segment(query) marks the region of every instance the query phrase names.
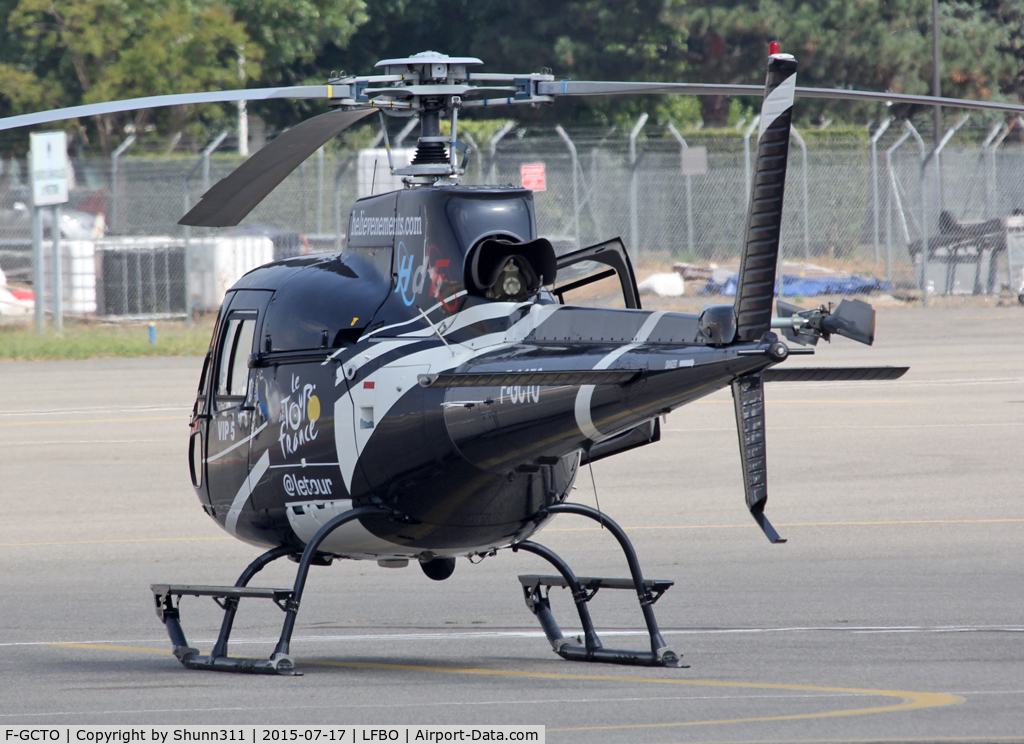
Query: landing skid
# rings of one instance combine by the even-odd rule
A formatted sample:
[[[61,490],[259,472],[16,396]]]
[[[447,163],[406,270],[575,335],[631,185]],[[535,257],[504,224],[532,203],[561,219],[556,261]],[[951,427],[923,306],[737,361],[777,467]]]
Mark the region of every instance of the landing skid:
[[[339,515],[323,526],[307,544],[302,552],[293,589],[249,587],[248,582],[268,564],[284,556],[296,557],[294,547],[278,547],[266,552],[251,563],[232,587],[172,584],[152,584],[157,614],[166,627],[172,643],[174,656],[188,669],[262,674],[299,675],[289,654],[291,637],[310,565],[330,563],[330,559],[316,554],[326,536],[342,525],[365,516],[389,516],[391,512],[379,507],[370,506],[356,508]],[[618,540],[626,556],[631,575],[631,579],[578,578],[561,558],[544,546],[526,540],[513,545],[511,549],[534,553],[553,564],[562,576],[519,576],[527,605],[538,618],[555,651],[564,659],[653,666],[685,667],[680,658],[663,640],[651,606],[674,582],[644,580],[634,549],[622,529],[612,520],[591,507],[575,504],[562,504],[547,508],[548,513],[571,513],[595,519],[605,526]],[[601,589],[635,589],[650,635],[651,651],[629,651],[604,648],[590,619],[587,602]],[[280,640],[269,659],[236,658],[228,655],[228,644],[238,606],[241,599],[271,599],[285,614]],[[210,655],[204,655],[188,644],[180,620],[180,601],[183,596],[209,596],[225,611],[218,638]],[[563,635],[551,612],[547,592],[553,586],[568,587],[572,592],[584,630],[585,641],[574,643]]]
[[[512,546],[513,551],[523,550],[544,558],[558,570],[560,576],[519,575],[527,606],[536,616],[555,652],[563,659],[635,665],[689,668],[677,653],[666,644],[660,633],[652,606],[675,582],[644,579],[632,544],[620,526],[601,512],[588,506],[570,503],[552,506],[545,510],[549,513],[567,513],[588,517],[602,524],[617,539],[625,554],[631,575],[630,579],[616,579],[589,577],[576,577],[567,563],[547,547],[526,540]],[[634,651],[605,648],[599,638],[590,616],[587,604],[601,588],[610,589],[632,589],[636,590],[650,639],[651,651]],[[571,639],[564,636],[551,611],[548,593],[551,586],[570,588],[584,632],[582,639]]]
[[[389,515],[390,511],[374,506],[353,508],[339,515],[324,525],[307,544],[301,556],[293,589],[247,588],[248,581],[270,562],[286,555],[296,555],[296,550],[291,547],[279,547],[266,552],[250,564],[240,576],[234,587],[222,587],[158,584],[150,585],[155,597],[157,615],[166,626],[173,646],[173,653],[186,668],[245,673],[299,675],[289,654],[291,637],[310,565],[330,562],[317,555],[317,550],[325,538],[336,529],[349,522],[365,516]],[[273,600],[286,614],[279,641],[270,659],[260,660],[229,657],[227,653],[228,642],[238,604],[241,598],[261,598]],[[218,639],[211,654],[205,657],[196,649],[189,646],[181,626],[179,608],[173,601],[176,596],[179,604],[181,596],[210,596],[224,609],[225,613]]]

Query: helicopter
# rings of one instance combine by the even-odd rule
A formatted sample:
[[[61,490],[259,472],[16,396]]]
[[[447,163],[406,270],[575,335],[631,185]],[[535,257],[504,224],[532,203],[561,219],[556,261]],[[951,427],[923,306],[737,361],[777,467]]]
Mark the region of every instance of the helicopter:
[[[569,81],[544,73],[508,75],[473,72],[482,60],[430,52],[378,62],[382,74],[334,78],[325,86],[185,94],[93,105],[0,119],[0,129],[158,105],[282,97],[325,97],[333,108],[284,132],[209,190],[179,223],[207,227],[235,226],[305,158],[350,126],[371,115],[418,118],[421,129],[413,162],[391,173],[403,177],[404,189],[357,199],[351,211],[344,251],[278,260],[248,272],[229,290],[217,317],[189,425],[188,461],[192,484],[206,514],[232,536],[266,551],[247,566],[233,586],[153,584],[153,601],[179,661],[188,669],[287,675],[299,674],[289,646],[309,569],[349,558],[397,568],[415,561],[433,581],[449,579],[460,556],[476,561],[502,550],[530,552],[552,564],[557,576],[520,575],[522,594],[556,654],[567,660],[686,668],[686,663],[662,638],[652,606],[674,582],[645,578],[629,536],[607,513],[567,500],[579,471],[594,461],[660,441],[660,416],[726,387],[733,393],[746,507],[771,543],[785,543],[767,517],[764,383],[776,381],[893,380],[905,374],[907,367],[798,368],[783,365],[792,356],[812,354],[817,341],[839,335],[870,346],[874,341],[875,311],[859,299],[809,310],[780,301],[773,310],[791,121],[795,95],[929,102],[927,97],[796,88],[797,61],[773,42],[769,50],[752,191],[734,303],[708,304],[698,314],[643,310],[631,261],[620,238],[560,254],[537,232],[532,190],[511,186],[460,186],[458,114],[465,107],[550,103],[562,96],[634,93],[751,94],[755,86]],[[596,520],[617,539],[628,565],[629,578],[581,577],[556,553],[531,539],[560,513]],[[600,589],[635,591],[649,638],[649,650],[605,648],[589,615],[588,602]],[[231,628],[241,599],[271,599],[285,614],[280,640],[268,659],[229,656]],[[183,596],[211,596],[225,611],[218,639],[207,655],[187,644],[179,609]],[[616,280],[624,308],[574,306],[566,295],[603,279]],[[551,611],[550,589],[569,588],[584,633],[565,637]],[[284,556],[299,564],[292,588],[252,588],[249,583],[266,565]],[[441,116],[451,119],[451,135],[441,134]]]

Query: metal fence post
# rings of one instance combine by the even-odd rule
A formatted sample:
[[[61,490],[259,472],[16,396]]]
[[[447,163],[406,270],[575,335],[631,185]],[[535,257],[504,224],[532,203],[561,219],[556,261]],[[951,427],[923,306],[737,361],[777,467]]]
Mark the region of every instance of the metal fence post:
[[[325,157],[324,146],[317,149],[317,195],[316,218],[316,231],[317,235],[323,235],[323,209],[324,187]]]
[[[185,277],[185,310],[187,323],[190,327],[193,323],[191,307],[192,298],[191,293],[191,226],[184,225],[184,248],[183,261]],[[189,180],[199,165],[198,161],[183,178],[183,213],[187,214],[191,208],[189,188]]]
[[[880,260],[879,237],[879,198],[877,156],[877,143],[891,124],[892,118],[888,117],[879,127],[872,136],[870,140],[870,146],[871,168],[873,191],[874,256],[875,266],[879,264]]]
[[[1001,209],[997,173],[997,150],[1015,126],[1024,126],[1024,119],[1017,117],[1014,121],[1009,124],[1003,132],[999,135],[991,145],[990,152],[990,176],[992,188],[992,200],[994,203],[993,216],[997,216]]]
[[[630,208],[631,250],[633,254],[633,264],[637,264],[639,257],[639,245],[637,205],[637,181],[636,177],[637,163],[636,140],[649,118],[647,113],[642,113],[630,133],[629,140],[630,188]]]
[[[210,174],[209,165],[210,154],[217,149],[229,133],[225,130],[202,151],[201,156],[183,178],[183,206],[185,214],[191,209],[190,186],[190,180],[198,169],[202,166],[204,194],[210,187]],[[184,229],[185,242],[183,259],[185,278],[185,311],[188,325],[193,325],[191,271],[192,260],[191,226],[185,224]],[[124,295],[127,303],[127,288]]]
[[[509,119],[490,139],[488,151],[489,168],[488,181],[494,184],[497,179],[496,150],[499,143],[516,125],[515,121]]]
[[[57,335],[62,335],[63,329],[62,269],[61,260],[61,207],[58,203],[52,207],[52,213],[53,223],[51,229],[51,234],[53,245],[53,289],[54,293],[53,314],[54,329]]]
[[[927,276],[929,256],[929,245],[927,207],[927,201],[925,191],[925,177],[928,161],[934,158],[936,165],[937,191],[938,197],[941,201],[941,170],[939,166],[939,157],[944,148],[955,134],[969,119],[969,115],[963,115],[954,127],[950,128],[939,142],[922,162],[921,175],[922,231],[924,238],[922,256],[922,276],[921,281],[924,307],[928,307],[928,280]],[[942,205],[940,200],[939,203],[940,214]]]
[[[478,144],[469,132],[463,130],[458,133],[460,138],[464,140],[464,143],[468,149],[464,156],[465,170],[465,174],[468,178],[469,164],[473,163],[473,169],[477,171],[477,175],[480,176],[480,169],[481,159],[479,154],[480,149]],[[471,157],[476,154],[476,158]]]
[[[343,250],[342,242],[343,232],[342,197],[341,180],[343,176],[352,163],[356,161],[358,154],[355,152],[350,152],[344,159],[337,169],[335,174],[334,183],[335,205],[335,249],[339,252]]]
[[[395,140],[395,148],[401,148],[406,138],[415,128],[419,123],[419,119],[411,116],[409,121],[399,133]]]
[[[802,157],[802,175],[803,197],[805,259],[810,260],[809,241],[809,212],[808,167],[807,148],[804,140],[797,130],[791,126],[791,133],[795,138],[801,149]],[[780,243],[781,241],[781,230],[780,232]]]
[[[229,133],[226,129],[216,137],[202,152],[202,174],[204,193],[209,190],[211,186],[210,165],[210,156],[221,144]]]
[[[985,191],[985,217],[989,219],[992,215],[992,208],[991,201],[993,190],[992,178],[990,176],[991,170],[988,166],[993,160],[993,149],[991,146],[994,140],[1000,133],[1004,125],[1001,122],[994,125],[981,146],[981,151],[979,159],[983,162]]]
[[[31,226],[32,236],[33,262],[32,268],[33,274],[34,314],[35,334],[42,334],[44,329],[44,318],[45,284],[43,261],[43,243],[42,208],[37,206],[33,205],[31,214],[32,220]]]
[[[691,176],[687,174],[685,178],[686,204],[688,246],[689,254],[694,255],[693,219],[692,204],[692,181]],[[680,166],[682,171],[682,153],[689,148],[688,144],[678,131],[674,124],[670,122],[667,125],[670,132],[680,145]]]
[[[887,281],[891,286],[892,278],[892,219],[893,197],[895,195],[898,203],[899,199],[896,180],[892,162],[892,155],[911,135],[911,131],[905,131],[897,141],[885,151],[886,163],[889,180],[889,188],[886,195],[886,244],[887,248],[886,259],[886,273]],[[904,231],[905,242],[909,243],[910,238],[902,208],[900,205],[900,213]],[[904,123],[909,126],[909,122]]]
[[[112,188],[111,201],[111,215],[110,226],[111,232],[116,232],[122,229],[121,221],[120,198],[120,193],[119,162],[121,156],[137,139],[136,135],[132,134],[120,145],[114,151],[111,156],[111,184]]]
[[[579,218],[580,208],[578,190],[578,157],[576,147],[565,131],[560,125],[556,125],[555,129],[559,136],[565,143],[569,149],[572,173],[573,208],[574,210],[574,225],[575,247],[580,249],[580,232],[579,228],[580,222]]]

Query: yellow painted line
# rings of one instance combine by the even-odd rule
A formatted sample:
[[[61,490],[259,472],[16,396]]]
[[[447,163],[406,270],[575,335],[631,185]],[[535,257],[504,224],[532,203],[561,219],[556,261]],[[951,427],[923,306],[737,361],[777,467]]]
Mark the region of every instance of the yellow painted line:
[[[93,419],[79,419],[73,420],[21,422],[4,423],[0,424],[0,428],[7,427],[18,427],[42,425],[73,425],[91,423],[115,423],[157,421],[166,421],[170,420],[183,421],[187,421],[187,414],[179,416],[161,417],[127,418]]]
[[[847,400],[815,399],[775,399],[769,396],[765,396],[766,404],[778,403],[789,404],[863,404],[919,403],[923,401],[908,399],[869,399]],[[732,404],[731,400],[726,402]]]
[[[927,520],[852,521],[811,523],[776,523],[776,527],[820,527],[843,526],[875,526],[898,525],[931,524],[981,524],[1004,523],[1024,523],[1024,518],[1006,518],[1002,519]],[[623,526],[623,530],[676,530],[750,528],[757,527],[752,522],[742,524],[690,525],[659,525]],[[602,527],[583,527],[579,528],[547,528],[542,531],[546,532],[602,531]]]
[[[864,404],[919,403],[924,401],[912,399],[777,399],[766,394],[765,399],[767,404]],[[730,398],[721,400],[702,400],[694,401],[685,405],[719,404],[732,406],[734,401]]]
[[[120,539],[98,540],[64,541],[44,542],[0,543],[0,547],[52,546],[60,546],[94,544],[139,543],[164,542],[191,541],[208,541],[231,540],[231,536],[219,536],[215,537],[195,537],[161,538]]]
[[[39,644],[46,646],[89,649],[134,652],[164,654],[169,654],[168,649],[157,649],[141,647],[136,647],[100,644],[78,643],[62,643],[57,642],[53,643]]]
[[[809,739],[788,739],[702,740],[692,740],[689,744],[874,744],[889,743],[898,744],[919,742],[926,744],[938,742],[978,742],[1001,741],[1020,742],[1024,741],[1024,736],[978,736],[932,737],[921,738],[911,737],[888,738],[880,737],[873,737],[865,739],[854,739],[850,738],[834,739],[821,738]]]
[[[373,669],[426,672],[448,674],[534,679],[681,685],[730,688],[826,692],[899,698],[902,702],[898,704],[800,714],[730,719],[563,728],[548,728],[547,731],[572,731],[659,728],[753,722],[818,719],[908,711],[953,705],[965,702],[961,696],[942,693],[765,683],[752,683],[604,675],[582,675],[457,667],[448,667],[362,662],[343,662],[297,659],[301,664],[360,669]],[[168,654],[168,650],[98,644],[53,643],[48,645],[58,647]]]

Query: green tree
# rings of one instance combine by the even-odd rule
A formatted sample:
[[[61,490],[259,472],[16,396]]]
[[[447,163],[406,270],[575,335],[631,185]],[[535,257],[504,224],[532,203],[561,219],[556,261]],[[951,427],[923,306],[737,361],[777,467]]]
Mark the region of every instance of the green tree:
[[[376,61],[433,50],[456,56],[476,56],[485,63],[481,71],[508,72],[531,72],[550,67],[558,77],[606,80],[680,80],[686,69],[686,29],[663,21],[667,0],[623,0],[614,4],[597,0],[573,0],[561,3],[544,3],[533,0],[378,0],[369,7],[369,18],[344,49],[329,44],[317,60],[322,70],[345,70],[351,74],[370,74]],[[624,116],[631,116],[652,104],[636,97],[579,99],[559,103],[556,119],[579,124],[609,124]],[[504,109],[498,114],[527,121],[544,119],[547,111],[523,108]]]
[[[296,83],[296,65],[312,64],[318,52],[328,44],[343,48],[356,31],[368,19],[365,0],[259,0],[224,0],[235,20],[241,22],[250,38],[263,49],[265,54],[261,80],[270,86],[284,80],[289,84]]]
[[[929,0],[732,0],[708,6],[688,0],[670,0],[665,19],[689,31],[688,58],[708,83],[761,83],[768,41],[777,40],[800,60],[800,84],[819,87],[848,88],[928,95],[932,73],[931,36],[931,6]],[[1012,33],[994,9],[972,2],[944,0],[939,6],[943,94],[976,99],[992,99],[1013,91],[1012,82],[1020,73],[1020,63],[1004,50]],[[703,117],[709,123],[724,123],[725,101],[717,97],[704,100]],[[803,105],[803,111],[813,113],[828,108],[828,103],[816,102]],[[1020,12],[1020,0],[998,3],[1009,11]]]
[[[365,0],[224,0],[235,18],[244,25],[246,32],[264,53],[261,73],[247,80],[246,87],[267,87],[302,84],[307,80],[322,83],[329,71],[319,69],[315,63],[317,57],[328,44],[333,48],[344,48],[352,36],[368,18]],[[323,102],[277,100],[265,102],[250,102],[249,111],[263,117],[272,128],[280,129],[289,126],[310,115],[326,110]]]
[[[141,96],[247,87],[298,84],[317,72],[312,61],[327,42],[342,47],[366,18],[364,0],[168,0],[0,0],[0,14],[7,19],[0,47],[0,116],[79,104]],[[227,116],[227,106],[208,105],[105,116],[72,125],[82,141],[107,153],[119,142],[125,126],[155,125],[163,132],[179,131],[196,118],[207,129]],[[286,113],[296,108],[283,105]]]
[[[63,0],[59,6],[51,0],[19,0],[7,19],[7,32],[19,38],[18,57],[0,62],[0,101],[6,114],[142,96],[238,86],[238,48],[247,46],[246,72],[257,76],[262,50],[250,40],[241,24],[235,21],[225,7],[217,2],[198,8],[186,0],[124,0],[101,2],[90,0]],[[118,144],[125,126],[132,124],[138,129],[156,118],[179,126],[192,112],[184,107],[175,111],[143,112],[105,115],[71,125],[87,146],[94,141],[105,154]],[[216,118],[222,114],[220,107],[203,107],[204,116]]]

